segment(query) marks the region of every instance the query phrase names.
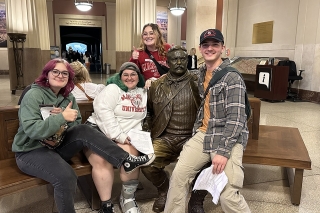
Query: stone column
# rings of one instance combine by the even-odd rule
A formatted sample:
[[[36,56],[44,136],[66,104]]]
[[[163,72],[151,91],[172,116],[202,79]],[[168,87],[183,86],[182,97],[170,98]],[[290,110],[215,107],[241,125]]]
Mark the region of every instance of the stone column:
[[[133,3],[133,7],[132,28],[132,44],[137,47],[140,43],[141,39],[141,31],[144,25],[148,23],[156,23],[156,0],[134,0]]]
[[[172,45],[181,45],[181,24],[182,16],[176,16],[172,15],[170,11],[168,9],[168,44]]]
[[[225,44],[226,48],[230,50],[230,55],[227,57],[231,58],[235,56],[236,42],[237,37],[238,17],[238,10],[239,0],[224,0],[223,5],[223,26],[223,30],[222,32],[224,36],[225,40]]]
[[[200,34],[205,30],[211,28],[215,28],[216,26],[216,16],[217,4],[217,0],[198,0],[196,1],[192,0],[188,0],[187,3],[187,21],[186,40],[188,52],[191,48],[195,47],[197,50],[199,45]],[[199,57],[199,52],[197,51],[198,59]]]
[[[55,42],[55,38],[54,23],[53,7],[52,3],[53,5],[52,1],[54,0],[46,0],[47,4],[47,9],[48,23],[50,42],[50,46],[56,46]],[[61,51],[61,48],[60,49]]]
[[[107,38],[107,42],[106,49],[103,53],[105,59],[106,57],[106,61],[103,62],[106,63],[111,64],[111,69],[112,71],[116,69],[116,31],[115,33],[116,25],[115,21],[116,19],[116,5],[117,4],[113,3],[106,2],[106,25],[108,30],[106,30]]]
[[[26,33],[26,40],[24,44],[23,59],[23,80],[25,87],[35,81],[35,78],[39,76],[43,67],[50,59],[50,45],[48,20],[46,0],[5,0],[7,15],[7,33]],[[10,74],[10,88],[13,92],[16,87],[17,83],[12,43],[8,41],[9,76]]]
[[[142,28],[145,24],[150,22],[155,23],[156,21],[156,0],[116,0],[116,70],[118,71],[121,64],[129,60],[131,55],[131,51],[133,46],[139,46],[140,42]]]

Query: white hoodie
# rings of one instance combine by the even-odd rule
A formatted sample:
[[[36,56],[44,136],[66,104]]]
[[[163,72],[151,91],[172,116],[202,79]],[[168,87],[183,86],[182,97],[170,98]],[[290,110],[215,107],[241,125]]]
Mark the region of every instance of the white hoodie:
[[[147,91],[142,88],[138,88],[125,92],[119,88],[116,84],[108,84],[96,97],[93,103],[94,113],[87,120],[92,123],[97,124],[101,131],[108,137],[120,143],[124,143],[127,137],[129,130],[133,129],[142,130],[142,121],[145,117],[147,112],[146,106],[147,104]]]

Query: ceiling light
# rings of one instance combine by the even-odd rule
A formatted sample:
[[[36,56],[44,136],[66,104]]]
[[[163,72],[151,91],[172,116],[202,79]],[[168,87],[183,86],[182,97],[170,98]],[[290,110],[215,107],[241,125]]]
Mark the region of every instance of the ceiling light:
[[[87,1],[83,1],[77,2],[77,0],[75,0],[75,5],[77,9],[84,12],[88,11],[92,8],[93,4],[93,2],[88,0]]]
[[[179,16],[183,14],[185,10],[185,8],[181,8],[173,7],[174,8],[170,8],[171,13],[176,16]]]
[[[173,15],[178,16],[182,15],[184,12],[186,8],[186,4],[185,0],[184,1],[184,3],[185,7],[179,7],[178,4],[179,0],[176,0],[176,6],[174,7],[170,7],[171,5],[171,0],[170,0],[168,8],[171,12]]]

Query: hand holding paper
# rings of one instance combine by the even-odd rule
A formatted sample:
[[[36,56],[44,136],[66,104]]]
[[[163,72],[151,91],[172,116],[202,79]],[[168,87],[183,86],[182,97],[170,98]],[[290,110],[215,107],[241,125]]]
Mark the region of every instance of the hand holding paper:
[[[150,134],[149,132],[140,131],[140,130],[131,129],[128,133],[128,137],[129,136],[131,140],[130,143],[139,151],[145,154],[149,154],[154,153],[154,151]]]
[[[193,188],[193,190],[206,190],[211,193],[211,194],[213,198],[213,203],[217,204],[221,193],[228,181],[228,179],[224,171],[222,173],[218,174],[214,174],[212,173],[213,165],[210,166],[210,167],[203,170],[198,177],[195,184]]]
[[[53,104],[52,106],[48,105],[40,105],[40,110],[43,120],[47,119],[51,114],[51,110],[55,109],[54,108]]]

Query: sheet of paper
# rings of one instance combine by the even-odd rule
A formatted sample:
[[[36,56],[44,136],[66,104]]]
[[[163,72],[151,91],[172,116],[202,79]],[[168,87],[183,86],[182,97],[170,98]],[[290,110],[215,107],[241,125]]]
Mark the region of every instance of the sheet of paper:
[[[132,129],[128,132],[128,136],[129,136],[131,140],[131,144],[139,151],[145,154],[149,154],[154,153],[154,151],[150,134],[150,132],[146,132],[138,130]]]
[[[51,115],[50,111],[54,109],[54,107],[48,106],[44,107],[42,107],[40,108],[41,114],[43,118],[44,121],[46,118],[47,118]]]
[[[207,190],[212,195],[213,199],[213,203],[217,204],[221,193],[228,181],[228,179],[224,171],[222,173],[218,174],[213,174],[212,172],[213,166],[211,165],[210,167],[203,170],[198,177],[195,184],[193,188],[193,190]]]

